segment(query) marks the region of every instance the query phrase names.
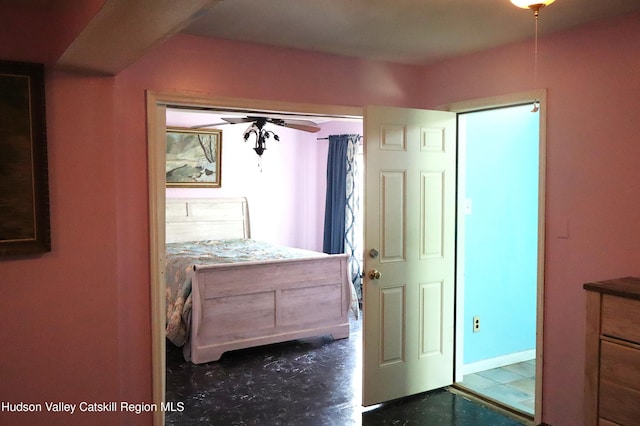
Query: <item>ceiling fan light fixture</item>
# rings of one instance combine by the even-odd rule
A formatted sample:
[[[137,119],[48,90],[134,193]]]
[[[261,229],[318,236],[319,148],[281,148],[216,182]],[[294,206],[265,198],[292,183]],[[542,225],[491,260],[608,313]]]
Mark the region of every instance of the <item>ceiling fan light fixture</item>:
[[[556,0],[510,0],[512,4],[518,7],[525,9],[531,9],[537,14],[542,7],[547,6],[554,2]]]

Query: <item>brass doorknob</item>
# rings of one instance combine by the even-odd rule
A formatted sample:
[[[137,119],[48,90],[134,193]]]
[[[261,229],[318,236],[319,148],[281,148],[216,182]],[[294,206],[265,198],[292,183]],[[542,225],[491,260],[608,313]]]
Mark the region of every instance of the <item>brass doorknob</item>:
[[[369,272],[369,278],[373,280],[374,279],[378,279],[381,277],[381,273],[378,271],[374,269]]]

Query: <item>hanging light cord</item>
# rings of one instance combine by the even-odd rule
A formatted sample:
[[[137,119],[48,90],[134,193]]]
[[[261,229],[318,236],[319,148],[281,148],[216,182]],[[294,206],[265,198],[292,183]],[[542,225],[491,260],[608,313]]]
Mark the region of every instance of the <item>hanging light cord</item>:
[[[535,17],[535,25],[534,48],[534,87],[538,88],[537,87],[538,67],[538,14],[536,10]]]
[[[538,87],[538,27],[539,9],[535,9],[534,12],[535,31],[534,36],[534,88],[537,89]],[[533,108],[531,112],[537,112],[539,109],[539,101],[536,99],[534,99]]]

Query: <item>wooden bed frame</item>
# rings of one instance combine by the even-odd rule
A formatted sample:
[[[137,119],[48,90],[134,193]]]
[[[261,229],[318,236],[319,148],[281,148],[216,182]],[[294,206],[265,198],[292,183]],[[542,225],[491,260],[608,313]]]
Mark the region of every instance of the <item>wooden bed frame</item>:
[[[192,313],[190,338],[184,348],[185,358],[196,364],[218,360],[225,351],[244,348],[321,335],[332,335],[334,340],[349,337],[348,313],[351,300],[351,284],[348,277],[348,258],[347,254],[333,255],[318,254],[318,257],[227,264],[197,265],[190,272],[192,280]],[[249,218],[246,198],[227,198],[223,199],[166,199],[166,242],[250,237]]]

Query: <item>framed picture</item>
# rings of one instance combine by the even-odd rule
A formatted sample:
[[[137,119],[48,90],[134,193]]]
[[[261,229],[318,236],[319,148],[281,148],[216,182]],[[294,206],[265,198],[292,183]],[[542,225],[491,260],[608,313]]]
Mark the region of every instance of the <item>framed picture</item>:
[[[45,106],[44,68],[42,64],[0,61],[0,256],[30,255],[51,251],[48,184],[48,169]]]
[[[221,164],[222,130],[198,130],[179,128],[168,128],[166,135],[166,186],[171,187],[210,187],[217,188],[221,187]]]

